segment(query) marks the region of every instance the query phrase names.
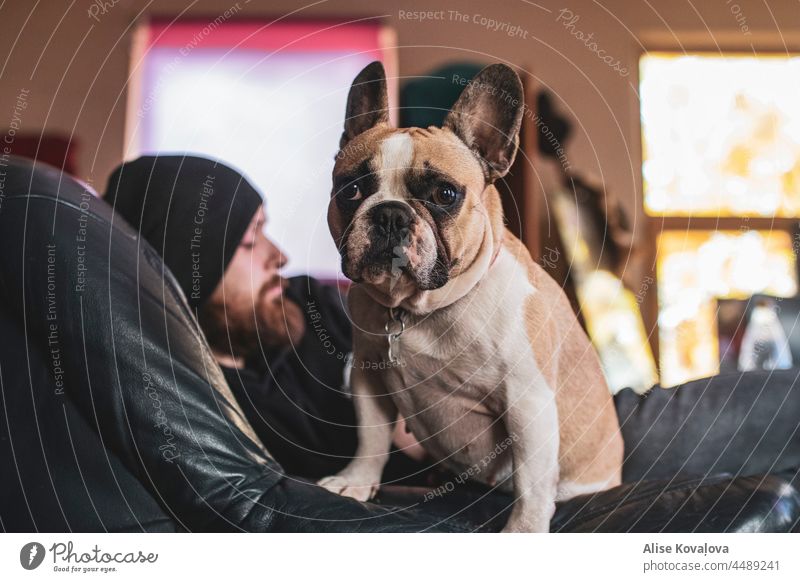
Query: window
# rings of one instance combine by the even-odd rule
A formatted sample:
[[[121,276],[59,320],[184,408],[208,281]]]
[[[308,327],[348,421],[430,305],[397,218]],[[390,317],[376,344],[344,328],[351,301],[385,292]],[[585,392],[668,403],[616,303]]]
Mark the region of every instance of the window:
[[[387,76],[392,77],[391,55],[385,47],[391,39],[386,29],[376,23],[296,22],[267,23],[227,21],[221,16],[211,21],[153,22],[147,26],[140,68],[140,87],[131,103],[128,158],[148,153],[187,152],[217,158],[243,171],[265,194],[269,221],[267,232],[289,255],[288,274],[309,273],[328,280],[336,277],[340,259],[329,234],[326,217],[331,186],[330,177],[343,125],[347,94],[352,80],[367,63],[376,60],[388,61]]]
[[[756,294],[764,293],[779,297],[791,297],[797,293],[797,278],[791,238],[787,232],[777,231],[666,231],[660,235],[658,245],[658,286],[660,305],[658,325],[661,344],[661,384],[668,386],[717,373],[722,356],[719,352],[717,322],[717,299],[744,299]]]
[[[786,298],[797,294],[797,269],[792,236],[800,211],[800,82],[800,57],[789,56],[649,54],[640,61],[640,86],[643,156],[644,207],[661,232],[656,242],[658,305],[658,347],[662,385],[669,386],[718,373],[720,358],[717,328],[717,300],[748,297],[759,292]]]
[[[643,174],[646,210],[652,215],[800,217],[800,57],[743,57],[647,55],[641,62],[641,102],[644,154]]]

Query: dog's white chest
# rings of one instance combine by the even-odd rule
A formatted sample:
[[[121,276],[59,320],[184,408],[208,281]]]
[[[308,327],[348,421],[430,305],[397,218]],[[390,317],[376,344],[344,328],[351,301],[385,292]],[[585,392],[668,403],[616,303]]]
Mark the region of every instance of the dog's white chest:
[[[464,300],[424,318],[413,318],[394,346],[398,359],[389,376],[388,388],[399,410],[416,437],[433,456],[459,471],[472,468],[474,478],[490,484],[501,481],[511,472],[510,440],[502,417],[510,399],[520,390],[529,389],[524,378],[533,378],[536,362],[524,325],[524,300],[534,291],[512,257],[500,254],[495,276],[486,279]]]

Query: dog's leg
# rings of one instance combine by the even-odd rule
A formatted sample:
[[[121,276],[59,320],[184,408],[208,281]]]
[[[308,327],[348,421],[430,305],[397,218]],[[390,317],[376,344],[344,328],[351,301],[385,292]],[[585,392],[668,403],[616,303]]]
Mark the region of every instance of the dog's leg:
[[[523,386],[519,392],[510,391],[506,421],[507,430],[512,440],[511,451],[513,463],[513,480],[515,503],[503,532],[548,532],[551,519],[554,513],[559,475],[558,455],[559,451],[559,436],[558,413],[554,394],[541,376],[533,386]]]
[[[385,390],[381,371],[360,369],[357,365],[351,374],[352,390],[358,426],[358,445],[355,458],[338,474],[321,479],[318,484],[332,492],[364,501],[373,497],[378,490],[383,469],[388,459],[394,427],[398,413],[395,404]]]

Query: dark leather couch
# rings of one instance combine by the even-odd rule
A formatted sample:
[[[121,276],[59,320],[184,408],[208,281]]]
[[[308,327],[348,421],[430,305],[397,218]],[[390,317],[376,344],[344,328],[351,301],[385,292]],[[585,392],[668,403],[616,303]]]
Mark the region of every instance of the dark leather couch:
[[[375,503],[361,503],[335,495],[285,474],[255,437],[231,395],[178,288],[155,252],[77,182],[48,166],[12,158],[0,183],[0,527],[5,531],[494,531],[502,528],[512,498],[471,484],[457,484],[438,497],[423,489],[390,486],[381,491]],[[626,442],[625,484],[612,490],[559,503],[552,531],[790,531],[800,519],[800,497],[793,484],[798,469],[800,388],[795,389],[797,371],[717,379],[678,390],[660,390],[644,400],[631,393],[616,398]],[[760,389],[783,396],[777,415],[774,403],[761,406],[753,420],[753,398]],[[730,408],[725,400],[733,385],[750,387]],[[756,426],[738,441],[736,426]],[[696,398],[702,388],[709,398]]]

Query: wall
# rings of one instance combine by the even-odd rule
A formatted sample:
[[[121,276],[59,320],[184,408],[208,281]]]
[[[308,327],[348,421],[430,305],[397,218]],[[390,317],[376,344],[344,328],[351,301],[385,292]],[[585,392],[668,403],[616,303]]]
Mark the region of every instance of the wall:
[[[242,17],[269,18],[293,12],[292,17],[364,18],[381,17],[397,30],[400,72],[403,76],[419,75],[451,60],[504,61],[518,66],[558,96],[561,107],[575,119],[579,130],[567,149],[572,168],[598,176],[622,201],[630,217],[636,221],[637,236],[644,236],[640,206],[640,148],[637,95],[637,58],[643,49],[712,49],[796,51],[800,48],[800,5],[797,1],[713,0],[700,2],[591,0],[507,0],[502,2],[406,0],[400,3],[356,0],[325,0],[304,4],[283,0],[238,0],[238,12]],[[125,111],[134,23],[148,15],[215,18],[237,3],[230,0],[49,0],[41,2],[4,2],[0,12],[0,128],[9,126],[20,91],[29,91],[21,119],[22,131],[31,132],[44,128],[74,134],[82,146],[79,155],[81,176],[102,189],[112,168],[121,161],[125,147]],[[598,49],[619,62],[612,68],[575,35],[591,35]],[[408,17],[409,11],[441,11],[436,20],[421,21]],[[503,25],[494,31],[481,24],[481,17],[491,18]]]

